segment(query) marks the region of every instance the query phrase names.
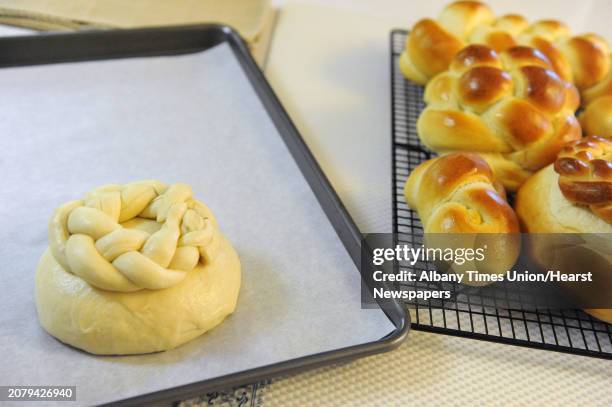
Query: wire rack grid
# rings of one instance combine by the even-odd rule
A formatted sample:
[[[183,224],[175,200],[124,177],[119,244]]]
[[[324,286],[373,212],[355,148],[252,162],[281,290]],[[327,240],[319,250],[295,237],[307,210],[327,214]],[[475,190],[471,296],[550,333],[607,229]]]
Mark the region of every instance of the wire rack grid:
[[[553,310],[528,307],[529,292],[510,293],[502,286],[494,285],[482,288],[469,287],[454,283],[443,283],[439,284],[415,282],[407,289],[442,289],[452,291],[451,300],[434,299],[425,301],[420,300],[406,301],[406,305],[411,312],[414,329],[571,353],[608,359],[612,359],[612,327],[579,310]],[[416,246],[423,244],[423,228],[418,215],[406,205],[403,195],[404,184],[411,170],[419,164],[435,155],[420,144],[416,129],[417,118],[424,107],[422,87],[405,79],[399,69],[399,57],[404,48],[408,31],[394,30],[391,34],[392,156],[393,194],[393,218],[395,243]],[[426,262],[418,262],[414,265],[400,263],[396,266],[406,270],[433,270],[434,266]]]

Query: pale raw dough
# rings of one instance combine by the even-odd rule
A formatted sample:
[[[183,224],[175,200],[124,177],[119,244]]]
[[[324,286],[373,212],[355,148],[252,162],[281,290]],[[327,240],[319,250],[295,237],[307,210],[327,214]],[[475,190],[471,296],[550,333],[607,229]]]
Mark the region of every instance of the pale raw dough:
[[[191,197],[191,188],[181,183],[168,187],[153,180],[121,186],[104,186],[89,193],[83,201],[74,201],[60,207],[52,217],[49,227],[50,248],[42,255],[36,274],[35,297],[39,320],[44,329],[61,341],[94,354],[141,354],[172,349],[215,327],[234,311],[240,287],[240,264],[237,254],[227,239],[219,231],[216,221],[207,207]]]

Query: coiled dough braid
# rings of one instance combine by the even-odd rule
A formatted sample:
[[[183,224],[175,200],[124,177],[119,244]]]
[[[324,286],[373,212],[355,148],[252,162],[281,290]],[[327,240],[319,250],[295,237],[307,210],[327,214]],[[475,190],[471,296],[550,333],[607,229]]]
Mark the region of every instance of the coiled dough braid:
[[[453,60],[449,69],[429,82],[425,91],[426,108],[419,117],[417,124],[418,135],[425,146],[436,152],[468,151],[477,152],[490,164],[498,179],[510,190],[515,190],[535,171],[553,162],[564,144],[581,137],[580,127],[574,113],[579,104],[579,98],[575,87],[570,83],[561,79],[551,68],[548,59],[537,49],[521,46],[513,47],[499,54],[484,45],[471,45],[459,52]]]
[[[612,224],[612,141],[596,136],[590,136],[565,146],[555,163],[554,168],[559,175],[559,187],[564,196],[572,203],[589,207],[591,211],[607,222]]]
[[[49,242],[52,255],[65,270],[80,277],[92,286],[111,291],[130,292],[145,289],[163,289],[177,284],[200,262],[209,262],[214,259],[218,243],[218,226],[210,210],[202,203],[192,198],[191,186],[180,183],[168,186],[158,181],[142,181],[123,185],[108,185],[97,188],[87,194],[84,199],[65,203],[54,212],[49,224]]]

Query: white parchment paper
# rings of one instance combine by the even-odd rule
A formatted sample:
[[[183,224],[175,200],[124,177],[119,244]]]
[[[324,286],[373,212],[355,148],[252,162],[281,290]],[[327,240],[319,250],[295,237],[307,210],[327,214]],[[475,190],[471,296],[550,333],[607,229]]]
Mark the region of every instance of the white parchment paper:
[[[77,385],[77,405],[108,402],[381,338],[394,329],[382,311],[360,309],[360,279],[353,264],[227,45],[222,45],[205,52],[190,55],[65,64],[0,70],[0,221],[0,342],[3,360],[0,364],[0,385]],[[224,233],[236,247],[242,262],[243,280],[237,311],[215,330],[175,350],[151,355],[123,357],[96,357],[63,345],[45,332],[38,324],[33,298],[35,267],[47,244],[47,221],[55,207],[66,201],[78,198],[94,186],[149,178],[192,184],[196,197],[207,203],[216,215]]]

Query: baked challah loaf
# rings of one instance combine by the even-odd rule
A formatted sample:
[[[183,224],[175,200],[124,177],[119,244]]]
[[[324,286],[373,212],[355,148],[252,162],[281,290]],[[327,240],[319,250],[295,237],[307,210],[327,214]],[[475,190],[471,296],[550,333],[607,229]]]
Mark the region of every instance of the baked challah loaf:
[[[612,96],[604,96],[594,100],[580,113],[579,119],[584,135],[597,135],[605,137],[612,138]]]
[[[609,236],[612,232],[612,142],[601,137],[591,136],[578,141],[573,142],[563,149],[555,163],[546,167],[527,180],[518,192],[515,203],[516,212],[525,231],[530,233],[530,250],[534,259],[546,269],[553,268],[566,272],[589,265],[589,269],[594,275],[595,287],[568,287],[568,291],[581,298],[582,304],[608,304],[612,287],[612,274],[609,269],[612,258]],[[585,311],[600,319],[612,323],[612,309],[586,309]],[[542,235],[541,234],[558,234],[574,233],[581,234],[578,239],[564,238],[559,235]],[[580,244],[567,244],[576,241]]]
[[[418,213],[424,228],[426,242],[429,246],[444,248],[454,245],[461,249],[488,246],[485,261],[476,266],[466,264],[462,269],[454,265],[453,270],[458,273],[469,269],[487,273],[497,273],[504,272],[514,265],[520,250],[519,224],[516,215],[506,200],[504,188],[495,178],[492,171],[486,162],[476,154],[468,153],[455,153],[431,159],[422,163],[411,172],[404,188],[404,193],[407,204]]]
[[[612,202],[612,142],[597,136],[590,136],[581,140],[570,143],[561,151],[556,162],[541,170],[528,180],[518,191],[515,204],[517,214],[527,233],[612,233],[612,219],[610,209]]]
[[[607,66],[607,74],[600,80],[593,85],[582,91],[582,105],[587,107],[601,97],[610,96],[612,95],[612,51],[608,55],[607,65],[602,63],[598,65],[601,71],[605,70]]]
[[[471,45],[459,52],[453,60],[448,71],[440,74],[430,81],[425,90],[426,109],[422,113],[417,122],[418,135],[425,146],[436,152],[469,151],[477,152],[488,162],[503,185],[510,190],[515,190],[535,171],[553,162],[561,148],[566,142],[580,138],[580,127],[574,113],[580,102],[575,87],[562,79],[552,70],[546,57],[536,49],[522,46],[513,47],[499,54],[484,45]]]
[[[232,246],[221,234],[214,216],[206,206],[193,198],[191,188],[185,184],[166,185],[157,181],[142,181],[124,185],[107,185],[91,191],[84,199],[68,202],[56,210],[49,224],[49,248],[43,255],[37,268],[35,290],[37,311],[41,325],[51,334],[66,343],[95,354],[130,354],[156,352],[173,348],[198,336],[218,325],[235,307],[240,285],[240,263]]]
[[[588,207],[595,214],[605,221],[612,224],[612,141],[596,136],[590,136],[582,140],[571,143],[564,147],[554,165],[554,169],[559,175],[559,187],[565,198],[574,204]]]
[[[476,154],[468,153],[455,153],[431,159],[422,163],[413,170],[406,182],[404,190],[405,199],[409,206],[417,211],[423,225],[425,233],[513,233],[520,231],[515,213],[507,202],[504,188],[495,178],[492,171],[485,161]]]
[[[458,1],[450,4],[442,11],[437,20],[427,19],[421,20],[415,24],[407,40],[405,49],[400,58],[400,68],[407,78],[424,85],[435,75],[447,69],[455,55],[467,44],[466,38],[478,25],[490,26],[494,19],[493,13],[489,7],[482,3],[474,1]]]
[[[529,24],[525,18],[513,14],[495,18],[490,8],[484,4],[476,1],[458,1],[447,5],[436,20],[428,19],[421,20],[415,24],[408,37],[405,49],[400,58],[400,68],[408,79],[424,85],[437,74],[447,69],[456,53],[469,44],[482,44],[500,52],[517,45],[525,45],[539,49],[549,60],[552,67],[561,78],[573,82],[582,94],[585,105],[600,96],[612,94],[612,69],[609,46],[604,39],[594,34],[572,36],[571,31],[564,23],[553,20],[544,20]]]

